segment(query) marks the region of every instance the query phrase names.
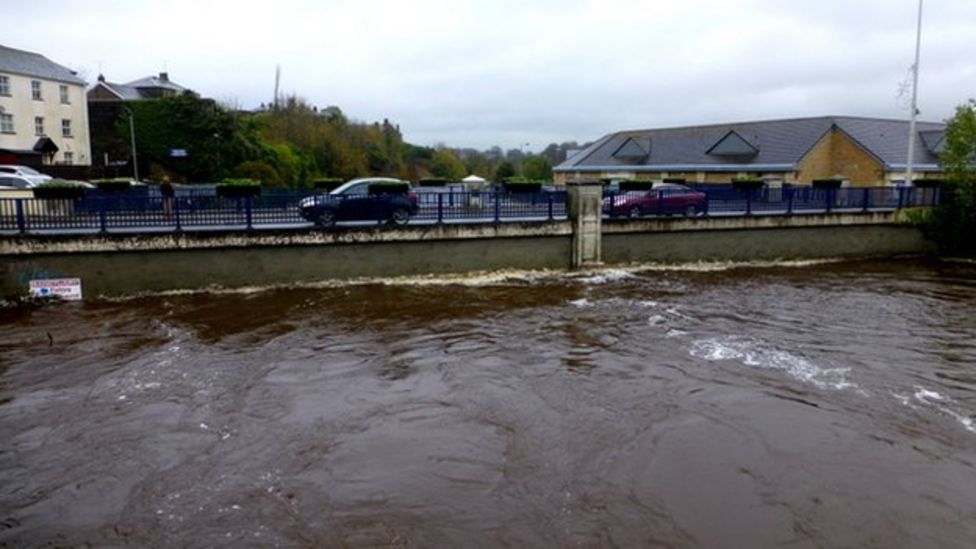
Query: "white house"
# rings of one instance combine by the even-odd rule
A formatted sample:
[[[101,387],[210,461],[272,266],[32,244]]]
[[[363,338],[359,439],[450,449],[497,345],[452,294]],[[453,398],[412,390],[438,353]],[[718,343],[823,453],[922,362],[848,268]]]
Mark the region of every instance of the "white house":
[[[91,165],[91,156],[86,89],[86,82],[73,71],[48,59],[40,54],[19,50],[0,45],[0,164],[22,164],[34,166],[57,164]]]

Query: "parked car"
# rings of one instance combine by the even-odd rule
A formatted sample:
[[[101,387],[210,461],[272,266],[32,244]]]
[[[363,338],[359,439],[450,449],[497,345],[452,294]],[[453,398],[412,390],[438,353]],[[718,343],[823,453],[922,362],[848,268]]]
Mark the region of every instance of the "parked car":
[[[321,227],[332,227],[337,221],[358,220],[386,220],[393,225],[405,225],[418,210],[418,196],[414,192],[396,193],[370,192],[371,186],[400,183],[409,186],[409,182],[390,178],[363,178],[351,180],[328,193],[307,197],[301,200],[299,205],[301,217]]]
[[[691,217],[705,211],[707,198],[705,194],[683,185],[672,183],[656,183],[649,191],[636,191],[622,192],[606,197],[603,202],[603,212],[612,216],[640,217],[659,213],[668,215],[681,214]]]
[[[15,165],[0,165],[0,175],[13,175],[21,177],[31,182],[31,186],[35,186],[39,184],[43,183],[52,179],[49,175],[43,174],[27,166]]]
[[[35,185],[29,180],[23,176],[7,174],[7,173],[0,172],[0,189],[30,189]]]

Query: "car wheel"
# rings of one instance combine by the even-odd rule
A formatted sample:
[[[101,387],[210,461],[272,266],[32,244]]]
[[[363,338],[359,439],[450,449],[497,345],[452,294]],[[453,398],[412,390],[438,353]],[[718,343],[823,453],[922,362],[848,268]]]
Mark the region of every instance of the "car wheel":
[[[634,206],[629,209],[628,213],[628,217],[632,218],[636,218],[643,217],[643,209],[639,206]]]
[[[333,227],[336,222],[336,214],[334,210],[326,208],[322,210],[317,216],[315,220],[315,224],[320,227],[325,228]]]
[[[405,225],[409,222],[410,216],[410,212],[404,208],[398,207],[392,211],[391,215],[389,220],[392,225],[401,226]]]
[[[687,217],[693,217],[697,216],[698,212],[697,206],[693,205],[688,205],[685,209],[683,214]]]

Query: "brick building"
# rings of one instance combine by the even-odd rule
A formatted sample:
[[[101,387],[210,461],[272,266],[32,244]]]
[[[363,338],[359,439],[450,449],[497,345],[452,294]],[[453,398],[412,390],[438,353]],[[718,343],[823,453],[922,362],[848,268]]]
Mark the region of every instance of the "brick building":
[[[905,179],[908,142],[908,121],[855,117],[827,116],[621,132],[607,135],[573,155],[553,170],[558,184],[572,177],[609,178],[682,178],[691,183],[728,183],[734,176],[754,176],[785,183],[808,185],[816,180],[837,177],[843,178],[847,185],[856,187],[897,184]],[[916,134],[914,168],[919,177],[938,177],[941,173],[938,156],[942,149],[945,127],[942,123],[918,122]]]

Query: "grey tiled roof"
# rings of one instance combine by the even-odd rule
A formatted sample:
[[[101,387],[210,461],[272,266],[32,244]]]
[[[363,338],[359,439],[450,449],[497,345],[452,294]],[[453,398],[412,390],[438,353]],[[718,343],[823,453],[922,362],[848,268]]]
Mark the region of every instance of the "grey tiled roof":
[[[126,83],[125,85],[134,88],[160,88],[172,90],[177,92],[181,92],[185,90],[185,88],[169,80],[163,80],[155,76],[149,76]]]
[[[112,83],[105,81],[99,83],[105,86],[120,96],[124,100],[136,100],[144,98],[139,90],[125,84]]]
[[[835,126],[844,132],[887,166],[904,165],[907,156],[908,122],[899,120],[833,116],[788,119],[634,131],[623,131],[603,137],[578,154],[556,167],[557,171],[603,168],[609,169],[650,168],[657,166],[680,166],[689,172],[697,167],[719,169],[741,167],[745,171],[768,169],[782,170],[799,162],[821,137]],[[915,158],[916,164],[935,164],[939,160],[926,144],[938,142],[937,133],[945,131],[942,123],[918,122],[917,127]],[[733,130],[759,152],[754,157],[711,155],[707,151]],[[629,139],[650,144],[650,154],[639,163],[614,157],[613,153]],[[927,136],[923,142],[922,131]]]
[[[4,72],[74,84],[85,85],[85,81],[79,77],[70,69],[54,62],[39,54],[15,49],[0,45],[0,72]]]

